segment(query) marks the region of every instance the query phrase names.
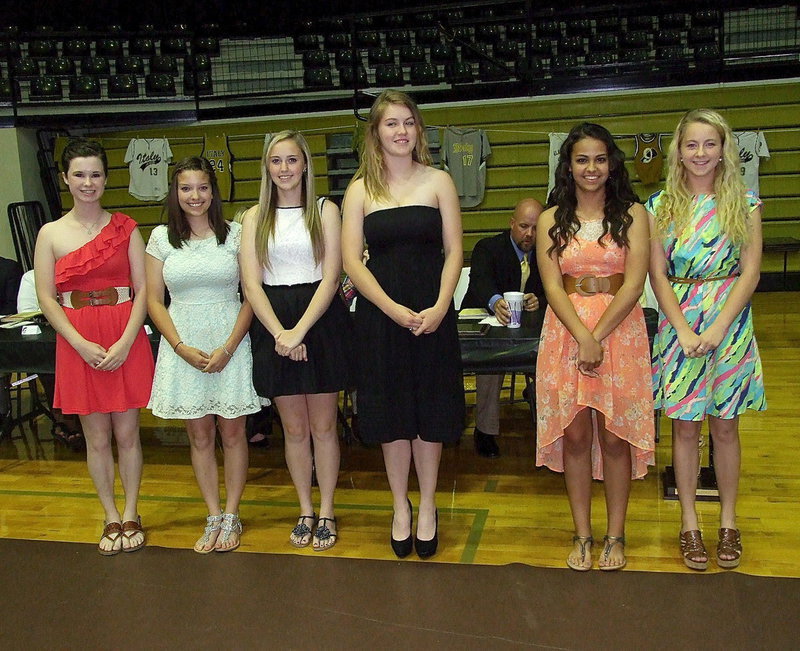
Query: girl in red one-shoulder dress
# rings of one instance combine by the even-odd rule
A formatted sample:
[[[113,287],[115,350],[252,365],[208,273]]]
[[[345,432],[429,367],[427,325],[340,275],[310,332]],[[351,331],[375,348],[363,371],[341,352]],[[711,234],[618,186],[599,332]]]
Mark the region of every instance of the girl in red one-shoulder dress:
[[[57,333],[55,407],[80,416],[87,445],[87,465],[105,513],[105,526],[98,548],[103,556],[139,550],[146,543],[137,508],[142,466],[142,455],[139,434],[139,408],[146,406],[150,395],[154,366],[152,352],[142,326],[146,313],[144,246],[135,221],[122,213],[109,214],[100,204],[107,177],[107,156],[100,143],[78,138],[68,143],[61,158],[64,180],[73,196],[74,206],[65,216],[44,226],[39,233],[35,255],[35,276],[38,299],[43,312]],[[114,501],[115,468],[111,444],[112,432],[116,441],[125,505],[121,514]]]

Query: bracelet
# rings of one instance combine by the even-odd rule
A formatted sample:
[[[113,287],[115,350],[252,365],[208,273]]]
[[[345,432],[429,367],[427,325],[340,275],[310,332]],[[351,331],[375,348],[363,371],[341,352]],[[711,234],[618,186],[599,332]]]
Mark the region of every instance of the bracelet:
[[[183,344],[183,340],[182,340],[178,342],[173,346],[173,351],[176,352],[177,352],[178,345],[179,346]]]
[[[232,356],[234,355],[230,352],[228,350],[224,344],[222,347],[223,352],[230,358],[234,357]]]

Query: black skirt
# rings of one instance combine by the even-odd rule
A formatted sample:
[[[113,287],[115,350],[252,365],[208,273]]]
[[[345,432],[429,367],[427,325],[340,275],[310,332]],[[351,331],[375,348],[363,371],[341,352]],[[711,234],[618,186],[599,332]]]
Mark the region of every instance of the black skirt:
[[[303,341],[307,350],[307,361],[294,361],[275,352],[275,340],[258,319],[254,317],[250,330],[253,359],[253,383],[259,396],[269,398],[291,395],[333,393],[349,388],[351,380],[352,333],[353,327],[349,312],[339,296],[335,294],[329,307],[311,328]],[[277,317],[285,329],[293,328],[305,312],[319,284],[315,283],[275,286],[263,285],[264,290]]]

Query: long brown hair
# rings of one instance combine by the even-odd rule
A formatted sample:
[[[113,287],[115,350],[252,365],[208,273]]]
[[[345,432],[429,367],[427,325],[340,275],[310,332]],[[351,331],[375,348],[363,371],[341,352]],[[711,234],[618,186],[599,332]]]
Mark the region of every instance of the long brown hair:
[[[190,239],[192,232],[189,224],[180,205],[178,197],[178,178],[181,173],[187,171],[197,171],[205,173],[208,177],[212,193],[212,198],[208,213],[209,225],[215,233],[218,244],[224,244],[229,230],[229,226],[223,216],[222,204],[217,179],[213,165],[205,157],[191,156],[183,159],[176,164],[172,174],[166,205],[168,216],[168,238],[171,245],[175,248],[181,248],[186,241]]]

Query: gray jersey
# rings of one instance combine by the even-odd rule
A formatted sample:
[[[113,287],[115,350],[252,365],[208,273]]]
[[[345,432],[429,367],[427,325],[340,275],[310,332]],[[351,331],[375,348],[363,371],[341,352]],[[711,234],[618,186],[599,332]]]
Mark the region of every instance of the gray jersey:
[[[172,153],[167,140],[163,138],[147,139],[131,139],[127,149],[124,161],[129,164],[130,181],[129,186],[129,193],[134,197],[142,201],[161,201],[168,193],[168,165],[172,158]]]
[[[445,130],[443,146],[443,161],[445,170],[451,175],[458,193],[461,207],[472,207],[481,203],[485,191],[486,173],[486,160],[491,152],[488,138],[484,130],[471,128],[462,129],[454,127],[449,127]]]

